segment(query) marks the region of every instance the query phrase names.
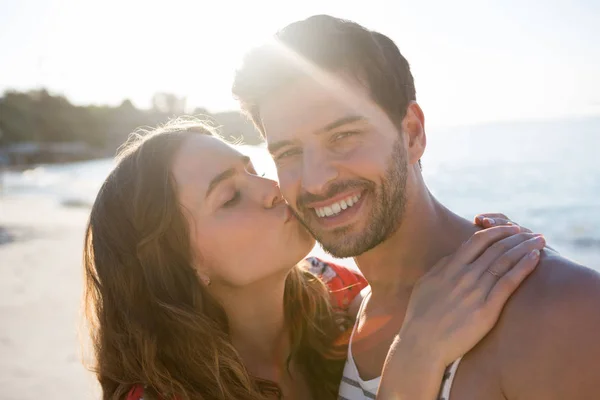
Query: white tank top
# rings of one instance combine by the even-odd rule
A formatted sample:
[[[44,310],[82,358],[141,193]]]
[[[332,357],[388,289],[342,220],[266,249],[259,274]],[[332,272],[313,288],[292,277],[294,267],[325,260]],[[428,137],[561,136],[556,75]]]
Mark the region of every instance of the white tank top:
[[[358,321],[366,301],[371,293],[368,287],[368,291],[364,297],[358,312],[355,324],[349,340],[347,358],[343,372],[342,380],[339,387],[338,400],[364,400],[375,399],[381,379],[381,376],[365,381],[361,379],[352,354],[352,342]],[[451,388],[461,357],[448,366],[442,380],[439,393],[438,400],[449,400]]]

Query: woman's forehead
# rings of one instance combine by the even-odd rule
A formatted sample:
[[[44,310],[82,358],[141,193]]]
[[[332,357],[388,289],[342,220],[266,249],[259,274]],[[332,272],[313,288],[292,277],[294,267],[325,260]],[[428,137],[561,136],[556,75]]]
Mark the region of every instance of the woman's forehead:
[[[238,163],[243,154],[217,137],[199,134],[191,136],[182,143],[181,147],[175,156],[172,168],[172,172],[178,184],[183,185],[190,181],[198,183],[203,183],[207,186],[209,181],[216,175]]]

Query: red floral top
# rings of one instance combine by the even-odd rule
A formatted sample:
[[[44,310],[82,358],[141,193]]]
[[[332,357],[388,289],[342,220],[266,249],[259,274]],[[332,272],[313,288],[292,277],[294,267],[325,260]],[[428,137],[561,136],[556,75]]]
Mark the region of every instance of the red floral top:
[[[358,273],[346,267],[339,265],[313,257],[309,257],[299,266],[312,273],[324,282],[329,288],[333,305],[337,308],[342,310],[346,310],[362,289],[368,285],[364,277]],[[140,385],[135,385],[128,394],[127,400],[143,400],[144,388]]]
[[[357,295],[368,285],[366,280],[361,274],[346,267],[339,265],[313,257],[308,257],[301,266],[320,278],[329,288],[334,306],[345,311]]]

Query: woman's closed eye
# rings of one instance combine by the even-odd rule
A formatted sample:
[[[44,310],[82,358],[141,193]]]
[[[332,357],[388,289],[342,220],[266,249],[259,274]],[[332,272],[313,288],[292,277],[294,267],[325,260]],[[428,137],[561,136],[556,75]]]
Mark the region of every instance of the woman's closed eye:
[[[235,192],[232,197],[223,204],[223,208],[229,208],[234,206],[238,203],[241,198],[241,194],[240,191],[235,191]]]
[[[267,174],[264,172],[259,174],[253,167],[249,167],[245,170],[247,170],[247,172],[253,175],[263,177]]]
[[[246,168],[245,167],[247,173],[254,175],[259,175],[252,164],[251,163],[247,165]]]

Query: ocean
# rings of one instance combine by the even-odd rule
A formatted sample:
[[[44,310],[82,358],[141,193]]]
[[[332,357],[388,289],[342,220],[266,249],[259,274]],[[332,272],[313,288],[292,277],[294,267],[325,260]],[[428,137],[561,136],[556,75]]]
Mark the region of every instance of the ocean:
[[[457,128],[440,128],[428,130],[427,150],[422,160],[425,179],[432,193],[450,209],[469,219],[480,212],[502,212],[520,224],[545,235],[550,245],[565,256],[600,271],[600,118],[582,118],[568,120],[537,122],[499,123]],[[20,172],[4,172],[0,196],[33,197],[42,202],[52,202],[61,207],[90,207],[100,185],[114,164],[112,158],[78,163],[55,165],[42,165]],[[258,171],[275,178],[274,165],[263,147],[239,146],[251,156]],[[352,260],[342,260],[345,265],[352,265]],[[324,255],[317,247],[313,253]]]

